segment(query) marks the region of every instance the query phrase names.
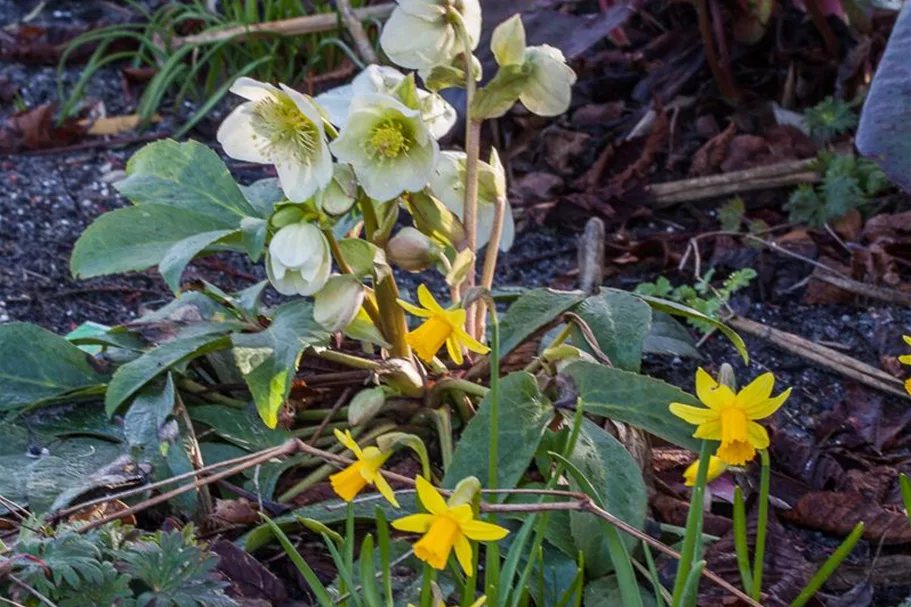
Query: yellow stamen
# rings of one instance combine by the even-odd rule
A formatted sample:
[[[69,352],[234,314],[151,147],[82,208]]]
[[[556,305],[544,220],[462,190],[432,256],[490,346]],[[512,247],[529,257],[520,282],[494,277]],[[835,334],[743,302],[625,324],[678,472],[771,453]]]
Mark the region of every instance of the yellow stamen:
[[[449,516],[439,516],[433,523],[428,531],[421,540],[414,544],[415,556],[439,570],[444,569],[455,542],[460,533],[459,524]]]
[[[286,93],[276,93],[255,103],[252,109],[251,125],[255,133],[264,140],[261,144],[268,151],[275,149],[294,155],[300,162],[308,165],[319,145],[319,134],[317,126],[308,118],[301,111],[291,98]]]
[[[374,154],[390,159],[395,158],[404,153],[407,153],[410,147],[408,138],[403,124],[390,120],[386,120],[378,125],[373,131],[369,138],[368,145]]]

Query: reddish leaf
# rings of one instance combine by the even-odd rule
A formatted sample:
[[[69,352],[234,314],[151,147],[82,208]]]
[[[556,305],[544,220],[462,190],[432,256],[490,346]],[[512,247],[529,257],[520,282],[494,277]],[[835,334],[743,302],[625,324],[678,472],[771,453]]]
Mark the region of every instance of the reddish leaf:
[[[819,491],[806,494],[794,505],[792,510],[779,512],[782,518],[795,524],[840,536],[847,536],[859,522],[863,522],[865,526],[863,538],[889,545],[911,543],[911,527],[904,512],[888,510],[857,493]]]
[[[737,129],[734,121],[731,121],[725,130],[710,139],[695,153],[690,170],[691,175],[698,176],[707,175],[716,171],[727,156],[729,146],[736,134]]]

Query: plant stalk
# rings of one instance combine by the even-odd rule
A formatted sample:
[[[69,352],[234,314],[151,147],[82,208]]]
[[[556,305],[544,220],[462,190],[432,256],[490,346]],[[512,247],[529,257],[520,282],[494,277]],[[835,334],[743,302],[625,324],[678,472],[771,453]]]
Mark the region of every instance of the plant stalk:
[[[767,532],[768,512],[770,485],[770,458],[767,450],[763,449],[760,453],[762,469],[761,473],[758,516],[753,575],[753,586],[751,595],[754,600],[759,601],[761,595],[765,548]]]
[[[703,521],[703,508],[704,494],[708,470],[713,445],[708,441],[703,441],[700,451],[696,480],[693,489],[686,524],[687,532],[683,542],[672,597],[672,607],[682,607],[687,579],[691,568],[696,559],[697,543],[701,536]]]
[[[503,226],[505,222],[506,202],[505,198],[497,197],[494,220],[492,228],[490,241],[487,243],[484,262],[482,270],[481,286],[489,291],[492,287],[498,258]],[[486,329],[486,320],[487,302],[483,299],[477,302],[476,323],[479,341],[484,342]]]
[[[343,273],[353,275],[354,273],[352,269],[345,259],[342,251],[334,234],[331,229],[324,229],[323,232],[329,244],[331,253],[336,262]],[[382,331],[381,319],[379,310],[374,302],[366,296],[362,305],[376,327]],[[388,341],[388,336],[384,335]]]

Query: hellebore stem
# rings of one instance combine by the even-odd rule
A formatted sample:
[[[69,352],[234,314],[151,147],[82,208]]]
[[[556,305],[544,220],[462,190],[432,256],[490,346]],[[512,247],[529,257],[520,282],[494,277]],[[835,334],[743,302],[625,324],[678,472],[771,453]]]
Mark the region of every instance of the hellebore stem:
[[[323,232],[328,241],[332,255],[342,272],[346,274],[355,274],[344,258],[343,253],[331,229],[324,229]],[[365,297],[362,305],[375,326],[382,331],[382,325],[379,310],[374,302],[370,299]],[[384,337],[389,337],[384,334]]]

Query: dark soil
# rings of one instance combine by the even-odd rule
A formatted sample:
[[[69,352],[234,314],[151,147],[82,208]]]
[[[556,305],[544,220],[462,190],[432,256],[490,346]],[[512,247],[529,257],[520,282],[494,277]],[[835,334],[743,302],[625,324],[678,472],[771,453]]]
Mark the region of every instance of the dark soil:
[[[58,333],[66,333],[87,320],[114,326],[135,317],[143,308],[164,305],[172,296],[156,271],[82,281],[71,278],[68,259],[78,235],[99,215],[128,203],[113,188],[128,159],[141,145],[112,142],[98,147],[16,155],[0,159],[4,191],[0,199],[0,322],[23,321],[36,323]],[[901,335],[911,333],[911,310],[870,302],[866,305],[801,305],[803,289],[785,291],[780,285],[797,283],[813,269],[800,263],[757,254],[739,265],[772,267],[775,279],[764,278],[733,301],[734,308],[749,318],[830,346],[871,365],[880,366],[882,357],[903,353]],[[723,361],[733,364],[742,383],[767,370],[774,371],[779,387],[794,386],[793,395],[774,420],[779,432],[801,438],[811,437],[822,415],[837,410],[846,398],[845,378],[809,364],[804,358],[784,352],[760,339],[746,337],[751,359],[748,369],[727,339],[715,334],[702,346],[703,362],[651,356],[644,371],[690,390],[697,363],[714,373]],[[572,287],[575,279],[567,274],[576,266],[574,246],[579,214],[552,213],[540,226],[527,218],[511,252],[500,257],[498,284],[529,287],[556,284]],[[637,216],[633,209],[621,209],[624,221],[609,228],[643,241],[652,238],[679,243],[703,230],[716,229],[714,212],[691,206],[662,214]],[[16,84],[19,102],[30,108],[57,99],[57,70],[53,67],[9,63],[0,66],[0,78]],[[191,264],[184,278],[207,280],[227,289],[238,289],[264,277],[262,270],[237,257],[216,257]],[[125,95],[118,68],[104,69],[87,87],[86,97],[102,101],[109,116],[134,112],[136,99]],[[607,280],[607,284],[628,289],[659,274],[674,274],[670,266],[647,262],[625,266]],[[99,18],[80,2],[50,2],[35,23],[91,21]],[[210,143],[216,125],[235,101],[227,99],[190,136]],[[13,23],[27,14],[35,2],[0,0],[0,22]],[[613,134],[601,127],[589,131],[592,137],[578,165],[589,165]],[[592,79],[579,85],[593,101],[608,102],[616,95],[603,93],[610,80]],[[818,547],[830,548],[835,540],[815,532],[801,531],[807,554],[819,554]],[[523,171],[551,171],[545,157],[526,153],[513,163]],[[745,196],[747,203],[778,206],[785,201],[786,190]],[[893,605],[909,593],[907,587],[877,590],[875,605]],[[236,174],[246,183],[272,175],[269,168],[240,167]],[[163,112],[166,118],[149,133],[165,135],[177,127],[173,112]],[[651,182],[681,177],[664,163],[648,177]],[[65,87],[76,81],[81,67],[71,65],[64,70]],[[876,553],[876,545],[861,545],[855,552],[868,556]],[[17,110],[12,103],[0,108],[0,119]],[[177,109],[178,117],[193,111],[190,106]],[[413,288],[414,282],[403,276],[405,288]],[[680,140],[693,136],[689,128]],[[677,282],[693,278],[676,276]]]

